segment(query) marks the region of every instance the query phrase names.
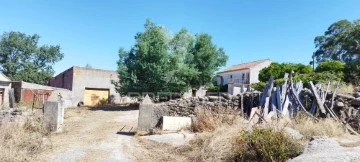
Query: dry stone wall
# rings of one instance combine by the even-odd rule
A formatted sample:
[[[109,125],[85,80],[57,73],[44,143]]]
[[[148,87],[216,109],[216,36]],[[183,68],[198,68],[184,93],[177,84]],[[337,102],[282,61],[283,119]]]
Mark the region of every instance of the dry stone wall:
[[[196,117],[197,109],[205,109],[203,108],[212,109],[221,109],[219,108],[236,109],[241,110],[242,106],[245,113],[250,112],[251,106],[257,106],[259,95],[258,93],[247,93],[243,94],[243,99],[241,99],[240,95],[233,96],[224,93],[220,96],[215,96],[195,97],[183,99],[169,100],[171,101],[160,103],[153,103],[147,96],[140,104],[139,110],[139,114],[138,129],[151,129],[161,125],[161,120],[162,116],[168,116],[191,117]],[[243,100],[243,104],[240,103]]]

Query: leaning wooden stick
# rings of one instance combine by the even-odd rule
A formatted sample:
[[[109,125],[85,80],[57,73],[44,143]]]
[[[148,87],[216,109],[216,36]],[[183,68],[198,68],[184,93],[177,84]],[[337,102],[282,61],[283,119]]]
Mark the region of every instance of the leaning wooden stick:
[[[320,108],[321,113],[324,114],[326,113],[326,111],[323,104],[322,105],[322,101],[313,83],[311,82],[313,81],[308,82],[310,83],[310,89],[312,92],[315,98],[319,108]]]

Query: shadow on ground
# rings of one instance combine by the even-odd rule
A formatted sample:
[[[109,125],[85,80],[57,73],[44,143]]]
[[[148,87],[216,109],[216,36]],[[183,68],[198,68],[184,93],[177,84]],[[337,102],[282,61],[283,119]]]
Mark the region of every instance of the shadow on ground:
[[[128,132],[122,131],[118,131],[116,134],[120,135],[133,136],[135,135],[135,132]]]
[[[89,110],[96,111],[100,110],[105,111],[124,111],[139,110],[139,106],[137,105],[107,105],[105,106],[101,106],[89,107]]]

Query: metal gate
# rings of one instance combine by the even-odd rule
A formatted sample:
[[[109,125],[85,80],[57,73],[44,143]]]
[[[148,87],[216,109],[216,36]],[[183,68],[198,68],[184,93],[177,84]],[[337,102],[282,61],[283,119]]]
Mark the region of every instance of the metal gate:
[[[44,104],[46,100],[49,96],[49,93],[34,93],[33,97],[32,110],[35,108],[36,109],[42,109],[44,108]]]

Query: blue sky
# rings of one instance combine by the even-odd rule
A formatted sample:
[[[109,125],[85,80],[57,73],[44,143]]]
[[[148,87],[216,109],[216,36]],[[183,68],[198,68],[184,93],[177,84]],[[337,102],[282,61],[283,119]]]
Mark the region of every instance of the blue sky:
[[[65,55],[64,59],[53,66],[57,74],[74,65],[81,66],[89,64],[95,68],[115,70],[118,50],[121,46],[128,49],[134,44],[134,36],[137,32],[142,31],[146,18],[165,26],[174,32],[185,26],[192,34],[203,32],[209,33],[213,38],[213,42],[219,47],[223,47],[229,57],[227,66],[244,62],[267,58],[280,62],[309,63],[314,47],[314,37],[323,33],[331,23],[343,19],[353,20],[360,17],[360,0],[267,0],[229,1],[225,0],[219,1],[194,1],[182,0],[177,2],[168,0],[154,1],[115,1],[106,0],[100,1],[72,0],[52,1],[38,0],[28,1],[10,0],[0,1],[0,33],[11,31],[20,31],[29,34],[38,33],[41,37],[39,44],[60,45],[62,51]]]

